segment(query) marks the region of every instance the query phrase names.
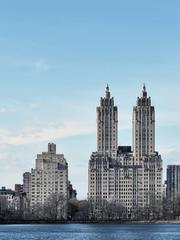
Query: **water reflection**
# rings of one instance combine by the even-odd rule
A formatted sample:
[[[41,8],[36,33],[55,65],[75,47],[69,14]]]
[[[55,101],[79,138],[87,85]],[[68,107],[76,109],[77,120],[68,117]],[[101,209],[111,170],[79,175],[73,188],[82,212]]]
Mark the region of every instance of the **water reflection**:
[[[107,225],[103,224],[70,224],[68,225],[0,225],[0,240],[25,240],[23,239],[34,240],[81,240],[140,240],[180,240],[180,225],[126,225],[117,225],[111,224]]]

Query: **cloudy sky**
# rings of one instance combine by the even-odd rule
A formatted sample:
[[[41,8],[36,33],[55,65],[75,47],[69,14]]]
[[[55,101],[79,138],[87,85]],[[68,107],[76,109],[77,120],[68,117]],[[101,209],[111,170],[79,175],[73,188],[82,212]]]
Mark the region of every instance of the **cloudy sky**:
[[[180,164],[180,28],[180,4],[179,0],[168,1],[164,0],[154,0],[150,1],[138,0],[117,1],[95,0],[88,1],[80,0],[33,0],[29,1],[19,0],[0,1],[0,186],[14,187],[14,183],[22,183],[22,173],[34,167],[36,154],[46,150],[48,142],[52,141],[57,144],[57,152],[64,153],[69,165],[69,177],[78,192],[78,198],[85,198],[87,193],[87,184],[88,162],[91,152],[96,150],[96,107],[99,103],[99,98],[104,94],[105,84],[109,83],[111,92],[119,109],[119,145],[131,145],[132,109],[141,90],[143,83],[146,83],[148,93],[152,98],[152,102],[156,110],[156,148],[164,158],[164,170],[167,164]]]

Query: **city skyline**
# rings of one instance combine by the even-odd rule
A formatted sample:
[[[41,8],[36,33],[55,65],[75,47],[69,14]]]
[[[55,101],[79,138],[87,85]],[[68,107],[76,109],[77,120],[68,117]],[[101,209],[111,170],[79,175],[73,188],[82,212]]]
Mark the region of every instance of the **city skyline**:
[[[66,158],[69,164],[69,178],[73,183],[76,188],[77,188],[78,198],[86,198],[86,190],[84,190],[84,193],[80,191],[79,190],[79,184],[78,186],[77,181],[76,176],[77,178],[79,174],[74,174],[74,180],[71,175],[71,174],[73,170],[71,165],[73,158],[72,156],[72,159],[68,159],[67,155]],[[14,178],[11,180],[12,184],[8,186],[7,184],[1,184],[12,188],[14,188],[14,184],[17,183],[22,183],[22,177],[23,171],[19,177],[20,180],[19,181],[15,181]],[[38,142],[36,142],[37,147],[42,146],[45,144],[47,145],[47,142],[45,141],[41,141],[45,143],[41,143],[42,142],[38,140]],[[34,163],[32,164],[29,169],[25,166],[27,166],[25,162],[24,164],[24,172],[29,170],[34,167]],[[65,136],[60,140],[62,144],[65,145],[65,143],[63,144],[63,141],[69,140],[67,139],[71,137]],[[95,131],[93,135],[95,136],[96,135],[96,131],[95,114],[94,115],[94,131]],[[126,142],[125,144],[120,144],[118,141],[118,145],[124,145],[127,143],[127,144],[132,146],[131,137],[129,140],[129,143]],[[19,145],[22,147],[27,146],[29,145],[26,143],[20,143]],[[164,180],[165,178],[166,164],[163,164],[164,172]],[[51,139],[54,141],[55,139],[55,143],[59,142],[58,138],[55,137]],[[117,135],[121,135],[121,131],[124,130],[120,127],[119,132],[118,130],[119,134]],[[169,161],[168,164],[176,164],[175,160],[173,163]],[[74,138],[74,143],[76,140],[76,135],[71,138]],[[37,153],[32,152],[30,155],[36,155]],[[79,165],[74,162],[74,163],[78,169]],[[57,148],[59,149],[62,147],[57,144],[58,145]],[[94,145],[96,145],[96,141],[94,139]],[[63,148],[62,150],[63,151],[59,152],[64,154]],[[164,157],[164,155],[165,154],[161,153],[162,157]],[[118,126],[120,126],[120,120],[118,123]],[[8,147],[13,147],[13,144],[12,144]],[[33,163],[35,159],[34,157],[31,162],[33,161]],[[87,137],[87,134],[85,134],[84,137]],[[68,150],[69,148],[69,146],[65,146],[67,147]],[[159,148],[157,145],[157,149],[159,150]],[[79,148],[75,150],[79,151]],[[119,115],[119,119],[121,119],[122,115],[121,118]],[[87,182],[84,182],[84,186],[86,183]],[[104,92],[106,88],[106,84],[105,87]],[[133,111],[133,106],[132,108],[132,113]],[[142,91],[142,87],[141,85],[141,89]],[[105,93],[102,94],[102,95],[103,96]],[[114,97],[113,94],[112,95],[112,97]],[[17,171],[19,170],[17,167]],[[138,92],[141,93],[141,91]],[[82,177],[80,176],[79,176],[80,178]],[[35,147],[35,144],[33,144],[34,145]],[[29,155],[28,158],[30,157]],[[85,174],[86,176],[86,171]],[[110,92],[112,93],[112,91]],[[111,89],[111,86],[110,87]],[[149,91],[148,92],[149,94]],[[115,98],[116,100],[116,97]],[[153,100],[152,101],[153,103]],[[157,111],[156,112],[157,114]],[[17,148],[17,145],[16,146]],[[45,150],[45,147],[44,148]],[[85,152],[85,149],[84,150]],[[68,155],[68,152],[67,153]],[[6,175],[6,172],[5,173]]]
[[[180,87],[179,57],[180,49],[179,44],[180,36],[178,23],[180,19],[179,12],[180,4],[177,0],[175,5],[162,0],[144,4],[143,0],[123,2],[117,1],[110,3],[103,1],[92,1],[88,4],[81,1],[71,2],[71,9],[69,3],[55,0],[53,5],[50,1],[32,1],[28,3],[21,1],[1,3],[0,16],[0,27],[1,31],[0,44],[1,55],[0,60],[0,156],[1,172],[0,181],[2,185],[13,188],[15,183],[22,183],[22,173],[34,167],[36,154],[46,148],[47,143],[52,141],[56,143],[58,152],[64,154],[69,164],[69,176],[78,193],[78,198],[87,198],[87,169],[90,153],[96,149],[96,107],[99,103],[99,97],[103,96],[105,87],[108,82],[113,97],[119,110],[119,126],[118,145],[132,145],[132,110],[140,93],[143,83],[145,83],[148,91],[152,98],[152,105],[156,106],[156,150],[161,153],[164,164],[164,177],[167,164],[178,164],[180,153],[180,101],[179,97]]]

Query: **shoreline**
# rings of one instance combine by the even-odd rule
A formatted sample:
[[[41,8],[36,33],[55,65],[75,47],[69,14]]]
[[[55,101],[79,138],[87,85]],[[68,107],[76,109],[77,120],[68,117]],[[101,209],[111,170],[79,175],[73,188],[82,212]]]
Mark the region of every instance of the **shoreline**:
[[[6,221],[0,221],[0,225],[31,225],[40,224],[38,225],[45,224],[55,224],[53,225],[62,224],[66,225],[73,224],[102,224],[109,225],[113,224],[126,225],[160,225],[171,224],[176,225],[180,224],[180,220],[167,220],[149,221],[52,221],[38,220],[34,221],[30,220],[23,220],[25,221],[19,220],[21,221],[15,220],[10,220]]]

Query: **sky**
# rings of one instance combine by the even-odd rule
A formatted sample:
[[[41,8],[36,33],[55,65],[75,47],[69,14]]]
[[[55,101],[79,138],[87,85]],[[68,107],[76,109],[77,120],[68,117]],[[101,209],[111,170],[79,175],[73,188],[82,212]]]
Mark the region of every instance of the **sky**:
[[[109,84],[111,93],[119,110],[119,145],[132,145],[132,110],[144,82],[155,107],[156,115],[156,149],[162,156],[164,163],[164,179],[167,164],[180,164],[180,30],[180,0],[154,0],[150,1],[138,0],[110,0],[93,0],[89,1],[79,0],[33,0],[29,1],[19,0],[0,1],[0,186],[14,188],[14,183],[22,183],[22,173],[35,167],[35,160],[37,154],[47,150],[48,142],[53,142],[57,144],[57,153],[64,153],[69,165],[69,179],[77,190],[79,199],[86,198],[88,189],[88,163],[91,153],[96,150],[96,108],[99,104],[100,97],[104,95],[104,90],[107,83]]]

